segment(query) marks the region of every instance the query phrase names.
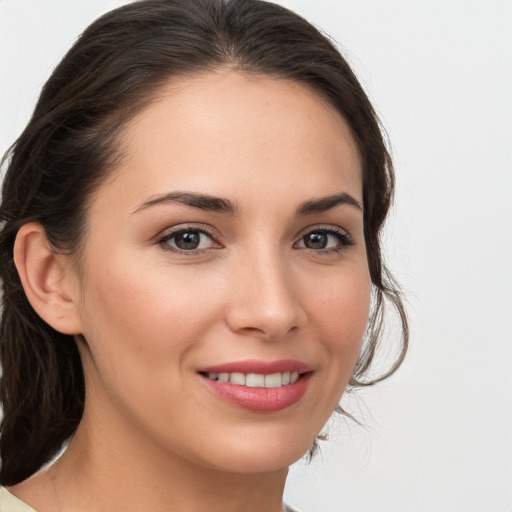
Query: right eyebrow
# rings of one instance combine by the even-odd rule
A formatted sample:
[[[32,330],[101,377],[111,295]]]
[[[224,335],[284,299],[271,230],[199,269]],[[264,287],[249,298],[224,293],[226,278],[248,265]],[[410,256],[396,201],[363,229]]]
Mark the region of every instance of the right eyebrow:
[[[349,194],[344,192],[343,192],[329,196],[310,200],[305,202],[299,206],[298,215],[307,215],[325,212],[340,205],[348,205],[362,212],[363,212],[363,207],[359,201]]]
[[[136,213],[158,204],[177,202],[189,206],[203,210],[228,214],[235,215],[239,209],[235,203],[227,199],[206,194],[195,193],[189,192],[175,191],[169,193],[157,196],[153,196],[149,198],[137,207],[132,213]]]

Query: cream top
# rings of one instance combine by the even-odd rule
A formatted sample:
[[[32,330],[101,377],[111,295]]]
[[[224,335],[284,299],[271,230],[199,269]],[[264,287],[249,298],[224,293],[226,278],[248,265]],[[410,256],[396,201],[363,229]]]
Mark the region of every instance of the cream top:
[[[35,510],[7,491],[4,487],[0,487],[0,512],[36,512]]]

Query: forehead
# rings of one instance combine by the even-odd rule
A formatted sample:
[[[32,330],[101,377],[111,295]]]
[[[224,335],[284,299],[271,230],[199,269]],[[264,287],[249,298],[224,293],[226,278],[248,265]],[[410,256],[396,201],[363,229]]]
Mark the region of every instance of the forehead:
[[[359,154],[346,123],[338,112],[315,92],[303,84],[265,76],[220,70],[191,78],[171,82],[160,90],[154,102],[131,121],[123,132],[122,143],[125,158],[108,187],[116,187],[115,195],[127,204],[136,203],[141,197],[178,189],[232,196],[240,202],[262,190],[267,198],[286,195],[294,190],[310,197],[345,191],[362,200],[362,180]]]

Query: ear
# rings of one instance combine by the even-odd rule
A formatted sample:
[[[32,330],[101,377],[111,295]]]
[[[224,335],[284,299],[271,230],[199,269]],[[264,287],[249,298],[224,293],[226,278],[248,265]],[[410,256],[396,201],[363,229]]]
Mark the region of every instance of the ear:
[[[31,222],[21,226],[16,238],[14,248],[14,261],[27,298],[34,309],[41,318],[56,330],[64,334],[74,335],[82,333],[82,324],[79,312],[78,303],[79,291],[76,278],[73,273],[70,256],[56,254],[51,248],[46,238],[44,229],[39,223]]]

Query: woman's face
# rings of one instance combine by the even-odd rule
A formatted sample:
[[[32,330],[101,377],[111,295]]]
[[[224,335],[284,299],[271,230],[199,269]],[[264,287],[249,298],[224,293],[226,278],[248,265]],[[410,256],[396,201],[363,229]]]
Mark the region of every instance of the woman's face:
[[[361,160],[346,125],[338,113],[303,85],[262,76],[247,76],[231,71],[220,71],[175,83],[161,91],[159,98],[128,125],[122,141],[127,155],[113,177],[99,189],[91,201],[80,294],[82,332],[86,341],[80,344],[87,384],[86,425],[101,425],[102,432],[113,432],[113,444],[134,443],[204,466],[239,472],[261,472],[285,467],[305,453],[336,406],[354,368],[368,316],[370,284],[363,231]]]

